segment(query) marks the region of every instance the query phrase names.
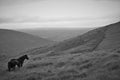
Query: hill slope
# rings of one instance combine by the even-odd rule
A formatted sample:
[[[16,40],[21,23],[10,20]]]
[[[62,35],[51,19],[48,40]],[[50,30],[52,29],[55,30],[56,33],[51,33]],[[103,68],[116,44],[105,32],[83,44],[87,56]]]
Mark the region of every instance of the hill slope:
[[[120,48],[120,22],[107,26],[108,27],[106,32],[105,33],[105,37],[101,43],[99,45],[97,49],[113,49]]]
[[[40,38],[35,36],[20,32],[11,30],[0,29],[0,54],[6,55],[4,54],[11,56],[16,55],[25,50],[32,48],[41,46],[52,42],[53,41],[50,41],[46,39]]]
[[[19,30],[19,31],[27,33],[34,35],[36,35],[41,37],[46,38],[53,41],[57,41],[57,42],[65,40],[76,36],[84,33],[92,29],[93,28],[85,28],[71,29],[67,28],[69,29],[62,28],[64,29],[59,28],[53,29],[55,28],[51,29],[52,28],[48,29],[41,29],[37,28],[39,29],[25,29]]]
[[[112,24],[104,27],[98,28],[94,30],[88,32],[80,36],[78,36],[74,38],[69,39],[62,42],[55,46],[58,46],[54,49],[57,50],[58,52],[58,50],[60,51],[72,49],[74,48],[76,52],[76,49],[83,50],[84,50],[84,46],[86,51],[86,46],[89,50],[93,50],[91,51],[98,49],[96,50],[101,49],[115,49],[120,47],[120,36],[119,38],[120,34],[120,22],[117,23],[113,24]]]
[[[30,59],[29,61],[25,61],[24,65],[21,69],[17,69],[14,71],[10,72],[6,71],[7,68],[5,64],[7,61],[3,63],[0,68],[0,76],[2,80],[120,80],[120,55],[120,44],[118,44],[119,42],[120,26],[119,28],[120,23],[119,22],[114,24],[103,27],[90,31],[87,33],[77,37],[69,39],[51,46],[52,45],[33,49],[27,52]]]
[[[63,41],[52,46],[45,48],[38,49],[38,54],[44,52],[50,51],[54,52],[65,51],[73,53],[86,52],[88,52],[96,50],[102,50],[100,49],[105,50],[112,49],[112,50],[120,47],[120,22],[113,24],[103,27],[98,28],[90,31],[82,35],[69,39]]]

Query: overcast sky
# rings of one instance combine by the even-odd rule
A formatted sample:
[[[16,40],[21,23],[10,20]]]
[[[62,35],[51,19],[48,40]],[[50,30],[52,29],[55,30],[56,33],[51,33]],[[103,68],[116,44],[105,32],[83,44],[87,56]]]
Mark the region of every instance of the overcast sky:
[[[0,0],[0,28],[15,29],[34,28],[56,28],[54,27],[61,28],[71,28],[94,27],[109,24],[113,22],[118,21],[120,18],[120,0]]]

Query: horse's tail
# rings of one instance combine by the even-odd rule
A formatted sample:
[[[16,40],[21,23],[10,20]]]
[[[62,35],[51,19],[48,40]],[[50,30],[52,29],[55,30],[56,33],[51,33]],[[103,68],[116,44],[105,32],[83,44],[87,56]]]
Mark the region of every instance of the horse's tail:
[[[8,71],[10,71],[11,65],[10,61],[9,63],[8,61]]]

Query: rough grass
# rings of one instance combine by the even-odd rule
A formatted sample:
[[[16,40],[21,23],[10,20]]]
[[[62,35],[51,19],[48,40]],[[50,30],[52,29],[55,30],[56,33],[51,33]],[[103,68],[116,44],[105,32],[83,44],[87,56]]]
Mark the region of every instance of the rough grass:
[[[90,60],[86,60],[82,61],[77,62],[79,61],[77,61],[72,63],[72,65],[79,66],[86,63],[90,62]]]
[[[66,65],[66,62],[60,62],[56,64],[55,67],[56,68],[60,68]]]
[[[79,72],[74,69],[70,69],[68,70],[61,71],[56,75],[61,76],[66,75],[70,75],[79,74]]]
[[[91,63],[87,63],[89,64],[85,64],[81,66],[80,66],[79,70],[88,69],[94,65]]]
[[[29,64],[27,67],[27,69],[29,69],[41,67],[47,67],[53,65],[53,63],[51,62],[47,62],[45,63],[39,63]]]
[[[120,60],[119,57],[120,59],[119,53],[115,53],[113,52],[108,54],[107,52],[102,52],[98,51],[98,52],[91,53],[79,55],[79,56],[74,54],[70,54],[62,55],[58,56],[53,59],[50,57],[47,58],[47,56],[41,60],[36,60],[32,62],[30,62],[24,65],[25,66],[16,72],[7,73],[9,79],[5,79],[8,80],[118,80],[120,79],[118,75],[120,74],[120,63],[119,65]],[[36,57],[43,57],[40,55]],[[113,78],[110,76],[113,75]],[[3,80],[5,80],[4,78]],[[6,73],[5,74],[6,76]]]

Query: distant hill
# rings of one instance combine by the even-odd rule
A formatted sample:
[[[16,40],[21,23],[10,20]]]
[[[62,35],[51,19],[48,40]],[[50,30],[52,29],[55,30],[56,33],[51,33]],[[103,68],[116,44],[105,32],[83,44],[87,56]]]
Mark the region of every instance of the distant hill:
[[[0,54],[3,55],[7,55],[11,56],[19,54],[19,53],[28,49],[34,48],[37,47],[44,45],[46,45],[53,42],[54,41],[52,41],[45,39],[35,36],[25,33],[12,30],[0,29]]]
[[[120,48],[120,22],[112,24],[111,24],[107,26],[98,28],[93,30],[89,31],[86,33],[82,35],[68,39],[54,45],[46,48],[47,49],[42,48],[44,49],[41,48],[38,52],[40,51],[41,52],[50,51],[54,52],[65,51],[73,53],[86,52],[88,52],[96,50],[101,50],[101,49],[105,50],[112,49],[112,50],[118,48]]]
[[[50,40],[57,41],[57,42],[61,41],[74,37],[82,34],[88,31],[94,29],[92,28],[80,28],[76,29],[78,28],[74,29],[68,29],[70,28],[66,29],[68,28],[62,28],[58,29],[60,28],[57,28],[53,29],[55,28],[51,29],[41,29],[37,28],[39,29],[25,29],[19,30],[19,31],[27,33],[34,35],[36,35]]]

